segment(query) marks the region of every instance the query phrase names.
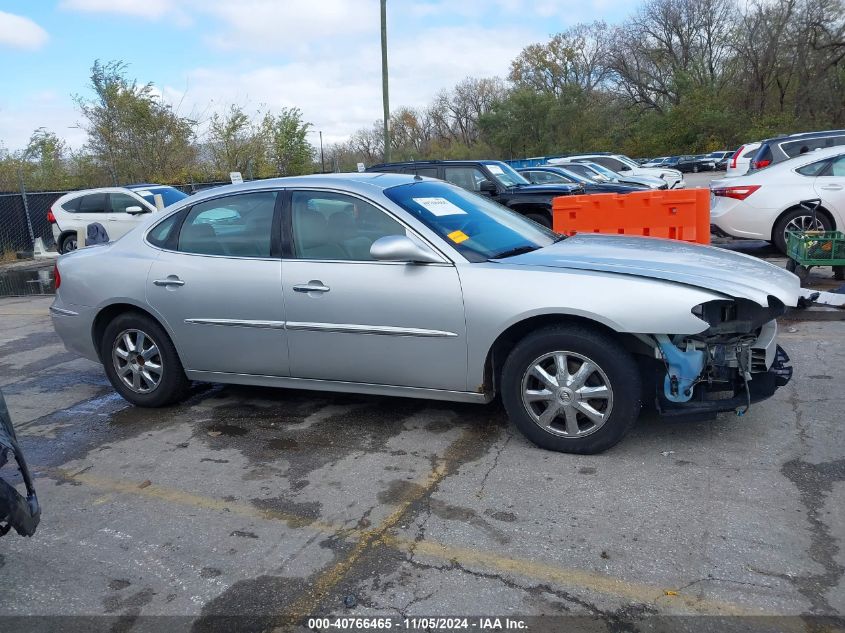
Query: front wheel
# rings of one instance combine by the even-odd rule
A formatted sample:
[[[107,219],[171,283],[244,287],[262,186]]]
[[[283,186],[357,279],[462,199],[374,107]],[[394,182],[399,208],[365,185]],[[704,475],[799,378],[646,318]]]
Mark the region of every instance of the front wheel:
[[[630,353],[615,338],[582,326],[553,326],[537,331],[520,341],[510,353],[503,368],[501,384],[503,402],[510,419],[527,438],[542,448],[563,452],[585,454],[599,453],[618,443],[634,423],[640,411],[641,379],[637,365]]]
[[[136,312],[129,312],[118,316],[107,325],[103,336],[100,352],[106,374],[113,386],[124,399],[137,406],[148,407],[159,407],[174,403],[184,398],[190,385],[176,350],[164,329],[150,317]]]

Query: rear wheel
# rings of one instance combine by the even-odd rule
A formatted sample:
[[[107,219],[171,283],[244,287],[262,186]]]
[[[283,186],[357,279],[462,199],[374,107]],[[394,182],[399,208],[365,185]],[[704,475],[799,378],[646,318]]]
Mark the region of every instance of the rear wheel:
[[[509,354],[502,372],[502,400],[511,420],[525,436],[540,447],[561,452],[591,454],[603,451],[619,442],[635,421],[640,409],[640,374],[633,357],[612,337],[581,326],[556,326],[537,331],[520,341]]]
[[[77,235],[74,233],[68,233],[62,237],[58,249],[61,254],[65,254],[77,249],[78,248]]]
[[[129,312],[118,316],[107,325],[103,337],[100,351],[106,373],[112,385],[124,399],[137,406],[148,407],[159,407],[174,403],[184,398],[190,385],[175,348],[164,329],[150,317],[136,312]]]
[[[828,231],[833,230],[833,225],[827,215],[821,212],[814,214],[807,210],[799,207],[791,210],[784,214],[775,225],[773,231],[772,240],[775,245],[782,253],[786,254],[787,250],[787,233],[794,231],[798,232],[805,231]]]

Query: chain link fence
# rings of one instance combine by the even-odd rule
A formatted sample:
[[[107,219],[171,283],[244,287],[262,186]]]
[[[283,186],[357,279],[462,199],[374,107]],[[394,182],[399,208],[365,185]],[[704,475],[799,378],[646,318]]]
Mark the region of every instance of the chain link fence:
[[[47,214],[54,202],[69,191],[28,192],[22,187],[20,191],[0,193],[0,261],[6,261],[18,258],[20,254],[25,254],[33,251],[35,239],[41,238],[47,250],[55,248],[55,241],[52,232],[52,228],[47,218]],[[229,184],[226,180],[203,183],[190,183],[173,186],[189,195],[209,188]]]

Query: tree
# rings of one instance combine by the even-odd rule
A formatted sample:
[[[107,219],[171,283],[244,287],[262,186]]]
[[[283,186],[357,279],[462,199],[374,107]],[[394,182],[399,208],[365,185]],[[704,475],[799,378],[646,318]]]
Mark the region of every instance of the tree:
[[[88,137],[88,149],[108,170],[114,183],[151,180],[170,182],[183,179],[195,162],[194,134],[196,122],[180,115],[155,92],[152,83],[141,85],[126,76],[127,65],[120,61],[111,61],[104,64],[96,60],[91,70],[91,86],[95,97],[88,99],[78,95],[74,98],[84,118]]]
[[[214,113],[209,122],[208,145],[215,172],[220,175],[235,171],[251,176],[266,165],[266,150],[262,136],[262,131],[244,111],[242,107],[232,104],[224,114]]]
[[[307,132],[312,125],[303,121],[302,114],[298,108],[283,108],[278,115],[274,115],[268,112],[261,123],[261,132],[266,149],[269,163],[276,173],[271,175],[280,175],[284,176],[305,174],[312,171],[312,163],[315,152],[313,148],[306,139]]]

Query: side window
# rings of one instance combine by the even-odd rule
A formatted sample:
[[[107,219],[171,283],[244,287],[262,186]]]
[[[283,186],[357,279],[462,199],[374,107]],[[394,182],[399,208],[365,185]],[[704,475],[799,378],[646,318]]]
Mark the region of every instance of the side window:
[[[180,212],[171,215],[152,229],[147,235],[147,241],[152,244],[161,248],[164,248],[170,239],[175,229],[179,223],[179,219],[184,213]]]
[[[113,213],[126,213],[126,209],[131,206],[137,206],[146,210],[146,208],[141,202],[129,195],[120,193],[111,193],[109,196],[110,207],[109,211]]]
[[[437,167],[421,167],[415,169],[415,173],[420,176],[438,178]]]
[[[77,212],[79,208],[80,203],[83,196],[79,196],[61,204],[61,206],[65,211],[70,212]]]
[[[177,250],[188,253],[237,257],[270,257],[273,219],[277,192],[253,192],[210,200],[194,205],[186,217],[180,232]]]
[[[90,194],[82,197],[79,204],[78,213],[106,213],[106,194],[101,193],[99,194]]]
[[[480,191],[480,183],[488,179],[486,175],[479,169],[474,167],[456,167],[445,167],[444,172],[444,176],[445,180],[462,188],[467,190],[476,192]]]
[[[382,211],[368,203],[350,196],[326,192],[302,192],[293,192],[291,203],[291,217],[294,247],[297,259],[372,261],[370,246],[379,238],[391,235],[407,235],[404,226]]]
[[[837,157],[832,161],[830,170],[822,175],[828,176],[841,177],[845,177],[845,154]]]
[[[624,163],[615,159],[606,156],[602,157],[596,157],[593,161],[605,167],[614,171],[617,171],[629,169]]]
[[[829,158],[814,162],[797,169],[795,171],[803,176],[814,177],[818,176],[825,171],[830,162]]]

